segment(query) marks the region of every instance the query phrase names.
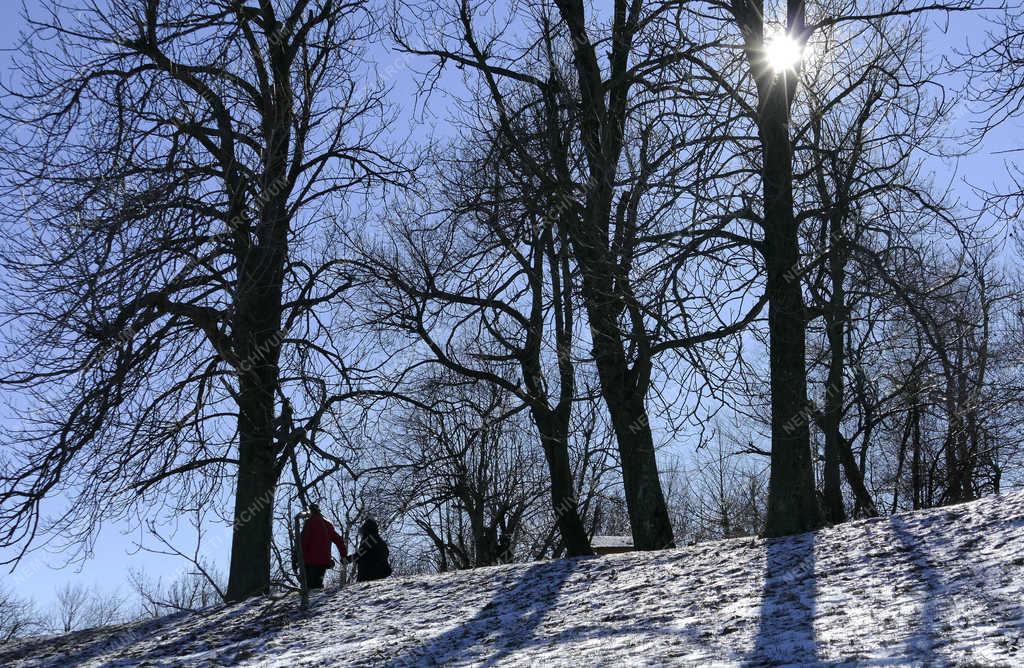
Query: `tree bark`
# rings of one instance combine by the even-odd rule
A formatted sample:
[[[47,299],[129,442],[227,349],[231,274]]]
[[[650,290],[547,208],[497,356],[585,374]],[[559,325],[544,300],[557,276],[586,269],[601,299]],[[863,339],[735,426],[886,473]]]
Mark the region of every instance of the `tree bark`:
[[[238,402],[239,461],[233,524],[232,553],[227,594],[228,600],[236,601],[269,592],[273,536],[273,502],[279,475],[275,434],[275,395],[280,383],[278,364],[282,345],[283,281],[287,256],[287,238],[289,223],[283,198],[272,195],[272,184],[285,173],[288,145],[287,130],[282,130],[270,133],[263,187],[267,202],[260,213],[259,232],[253,245],[248,229],[235,232],[238,272],[233,330],[234,346],[240,359]]]
[[[962,455],[966,449],[964,442],[966,434],[963,411],[965,397],[962,374],[955,370],[947,371],[946,398],[947,420],[947,429],[944,445],[944,450],[946,469],[946,487],[943,497],[943,504],[954,504],[969,500],[968,482],[965,478],[965,462]],[[957,369],[962,368],[964,361],[963,341],[957,340],[956,359]]]
[[[912,418],[912,452],[911,475],[913,499],[913,510],[923,509],[922,437],[920,419],[921,413],[919,396],[917,392],[918,385],[915,383],[915,391],[913,395]]]
[[[652,434],[642,396],[634,396],[612,399],[621,402],[615,411],[610,411],[619,446],[627,508],[630,518],[635,548],[639,550],[654,550],[674,547],[674,536],[659,476]]]
[[[827,318],[827,335],[830,351],[830,360],[825,398],[825,462],[823,480],[823,488],[825,519],[833,525],[846,521],[846,516],[841,487],[840,464],[840,432],[844,403],[845,333],[845,250],[842,243],[842,230],[838,215],[831,216],[829,268],[832,289]]]
[[[595,359],[604,398],[607,405],[616,437],[623,476],[623,487],[636,550],[656,550],[674,547],[674,538],[669,515],[660,480],[650,424],[645,404],[646,390],[639,386],[647,383],[643,371],[637,369],[638,361],[631,370],[621,344],[621,334],[618,323],[604,316],[603,309],[590,307],[598,298],[592,286],[591,298],[587,300],[591,317]],[[588,278],[585,273],[584,285]]]
[[[766,291],[769,308],[769,340],[772,446],[765,535],[771,537],[800,533],[819,528],[822,521],[815,490],[809,428],[812,411],[807,399],[806,342],[806,315],[800,276],[800,250],[793,189],[792,143],[789,131],[789,113],[797,81],[795,72],[774,72],[764,57],[764,8],[761,0],[733,0],[733,10],[744,36],[748,63],[756,81],[758,95],[757,124],[762,153],[764,255],[766,266]],[[804,40],[804,5],[796,0],[788,0],[787,31],[794,39]]]
[[[793,277],[799,262],[796,228],[791,209],[778,205],[779,200],[792,199],[791,189],[771,170],[782,168],[779,158],[766,142],[765,161],[766,234],[765,239],[769,301],[770,380],[772,427],[771,466],[765,536],[780,536],[804,532],[820,527],[821,519],[816,499],[808,422],[807,380],[805,350],[806,329],[802,295],[798,278]]]
[[[574,0],[555,0],[572,40],[574,63],[579,85],[581,138],[589,171],[588,189],[577,220],[568,226],[572,245],[582,276],[582,292],[591,327],[594,355],[603,395],[614,426],[623,473],[623,484],[636,550],[662,549],[674,545],[674,537],[660,480],[645,401],[650,375],[650,346],[641,316],[631,312],[632,330],[624,332],[618,317],[634,305],[629,289],[630,251],[621,248],[621,259],[609,236],[619,159],[621,159],[631,80],[627,73],[634,33],[640,22],[640,3],[614,1],[609,80],[603,78],[594,41],[589,37],[584,3]],[[637,349],[636,360],[631,365],[625,347],[630,338]]]
[[[260,388],[247,385],[240,394],[239,437],[239,461],[232,529],[232,548],[227,595],[228,601],[238,601],[249,597],[268,593],[270,578],[273,507],[277,478],[274,458],[272,433],[273,401],[267,402]]]
[[[557,416],[541,415],[535,409],[533,417],[539,429],[550,476],[550,496],[555,519],[567,553],[568,557],[587,556],[594,554],[579,510],[567,443],[567,429],[567,425],[556,425]]]
[[[878,512],[873,499],[865,484],[863,470],[854,459],[852,444],[837,431],[837,444],[839,448],[839,455],[847,481],[854,494],[858,516],[867,517],[877,517]]]
[[[271,278],[266,286],[245,289],[251,294],[239,297],[236,319],[237,350],[245,350],[239,377],[238,407],[239,459],[233,525],[232,552],[227,597],[232,602],[251,596],[267,593],[269,587],[272,541],[273,500],[279,473],[276,466],[275,415],[275,390],[278,385],[278,361],[280,346],[281,283]],[[257,274],[251,282],[258,285],[268,279],[257,275],[266,273],[279,274],[255,261]]]

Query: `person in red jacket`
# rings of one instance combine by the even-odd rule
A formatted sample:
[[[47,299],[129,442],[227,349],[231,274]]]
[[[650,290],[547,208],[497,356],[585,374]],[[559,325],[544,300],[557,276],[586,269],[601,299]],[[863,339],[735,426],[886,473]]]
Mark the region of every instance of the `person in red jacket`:
[[[327,570],[336,564],[331,555],[331,544],[336,545],[344,562],[347,558],[347,546],[343,537],[339,535],[332,524],[324,518],[318,504],[312,502],[309,509],[309,516],[301,532],[301,546],[303,559],[305,566],[307,585],[309,589],[322,589],[324,576]]]

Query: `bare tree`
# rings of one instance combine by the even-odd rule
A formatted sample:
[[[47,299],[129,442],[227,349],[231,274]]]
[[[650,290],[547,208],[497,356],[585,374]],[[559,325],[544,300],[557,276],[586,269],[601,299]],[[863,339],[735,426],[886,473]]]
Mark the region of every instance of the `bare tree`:
[[[805,108],[798,117],[794,137],[797,169],[806,177],[796,180],[803,227],[805,254],[803,274],[807,285],[809,318],[815,337],[814,320],[822,317],[821,358],[811,360],[812,381],[816,365],[822,366],[823,408],[812,413],[824,436],[823,503],[826,520],[835,523],[846,519],[841,473],[853,494],[855,515],[870,516],[878,513],[849,439],[842,434],[847,407],[847,386],[859,383],[849,377],[847,346],[859,346],[885,312],[900,304],[899,285],[915,272],[910,266],[895,271],[899,258],[929,236],[962,236],[971,234],[972,222],[958,217],[939,191],[936,195],[921,174],[924,152],[939,148],[941,126],[953,107],[943,96],[936,71],[919,57],[924,45],[924,28],[919,23],[887,19],[866,24],[854,35],[833,29],[820,30],[814,47],[830,55],[805,76]]]
[[[400,429],[410,449],[408,474],[394,477],[394,485],[405,488],[410,496],[405,508],[437,550],[439,570],[461,569],[512,562],[525,556],[523,546],[527,526],[543,508],[548,486],[542,451],[535,446],[532,424],[516,406],[521,404],[500,387],[441,376],[422,389],[438,412],[427,412],[411,409]]]
[[[232,560],[227,594],[233,601],[268,590],[275,488],[300,432],[317,432],[325,405],[337,400],[333,388],[356,372],[341,342],[325,337],[322,320],[335,310],[348,283],[335,257],[319,249],[344,222],[344,198],[399,177],[400,165],[377,149],[385,93],[361,59],[372,20],[364,1],[290,0],[284,2],[121,0],[72,9],[55,0],[30,21],[32,36],[18,65],[15,89],[5,91],[3,114],[9,139],[1,160],[8,219],[25,221],[7,230],[2,259],[12,279],[3,289],[10,347],[2,382],[28,396],[40,412],[16,435],[21,455],[0,471],[1,544],[27,547],[40,529],[84,539],[103,519],[165,504],[170,512],[211,504],[233,477],[234,492]],[[58,492],[76,499],[72,511],[40,527],[40,504]],[[277,414],[286,412],[293,429],[282,431]]]
[[[807,85],[821,66],[830,71],[828,58],[815,61],[814,52],[820,42],[826,54],[834,30],[844,31],[853,42],[864,27],[888,19],[909,19],[926,11],[951,11],[969,6],[965,3],[912,6],[881,2],[862,7],[844,1],[809,4],[793,0],[780,6],[755,0],[737,0],[727,3],[694,3],[683,8],[680,21],[689,31],[679,62],[692,72],[690,90],[711,114],[734,113],[733,131],[706,137],[756,169],[721,170],[717,178],[740,186],[726,195],[735,219],[747,218],[756,223],[755,236],[745,240],[761,257],[768,312],[767,333],[771,439],[771,468],[765,534],[773,536],[813,529],[823,521],[816,494],[809,424],[816,410],[809,404],[806,351],[808,316],[801,278],[806,257],[801,244],[801,227],[808,215],[798,198],[799,176],[795,164],[800,139],[799,120],[806,113]],[[858,68],[856,63],[840,52],[837,67]],[[723,199],[721,192],[710,188],[708,197]],[[722,97],[732,100],[732,105],[722,105]]]
[[[148,618],[155,618],[176,612],[189,611],[197,611],[223,602],[223,592],[211,581],[210,576],[220,577],[215,568],[207,564],[202,572],[192,571],[181,572],[176,578],[166,582],[161,578],[153,579],[138,571],[130,572],[129,579],[131,586],[138,600],[141,616]]]
[[[672,527],[661,486],[648,405],[660,355],[675,352],[703,370],[708,364],[692,351],[707,342],[725,339],[744,329],[762,311],[763,299],[745,303],[742,295],[751,285],[750,277],[716,283],[708,294],[694,287],[683,268],[689,256],[711,255],[704,245],[727,235],[701,221],[681,234],[676,216],[688,187],[677,182],[700,172],[700,161],[690,159],[694,143],[683,129],[698,117],[675,108],[680,80],[664,66],[685,56],[662,52],[661,38],[676,25],[667,5],[622,0],[608,18],[595,20],[582,3],[556,2],[517,17],[509,24],[524,25],[530,35],[520,40],[475,18],[491,10],[484,5],[433,3],[433,15],[442,17],[449,30],[425,35],[413,26],[399,24],[395,34],[403,50],[436,59],[438,71],[450,63],[476,72],[485,100],[478,102],[495,121],[494,143],[511,155],[506,173],[558,222],[562,253],[570,256],[590,334],[588,342],[618,445],[624,492],[638,549],[656,549],[673,544]],[[597,54],[605,44],[611,51],[607,68]],[[729,274],[728,261],[710,270]]]
[[[987,17],[992,29],[984,43],[967,51],[964,66],[971,76],[968,82],[976,100],[985,104],[987,113],[982,117],[981,130],[987,131],[1008,120],[1024,113],[1024,21],[1019,3],[1007,3]]]
[[[464,379],[460,382],[489,384],[504,396],[513,397],[531,415],[547,463],[551,504],[562,542],[572,556],[591,553],[580,510],[569,451],[570,430],[577,393],[580,329],[575,292],[578,283],[567,246],[566,217],[573,214],[559,192],[538,191],[519,177],[520,149],[481,117],[481,127],[467,146],[458,146],[458,156],[436,156],[434,182],[420,197],[438,206],[406,208],[387,225],[388,240],[356,239],[360,252],[359,275],[366,277],[371,325],[381,330],[400,333],[418,345],[411,362],[414,368],[424,360]],[[534,147],[562,130],[550,117],[558,111],[529,92],[520,101]]]
[[[931,357],[929,398],[924,401],[918,388],[916,403],[933,404],[940,417],[936,451],[942,458],[933,462],[924,484],[931,486],[938,482],[937,494],[928,494],[931,503],[959,503],[999,489],[1005,462],[1020,455],[1020,439],[1014,436],[1013,424],[1020,408],[1019,386],[1013,366],[1018,352],[1017,334],[1022,297],[1018,286],[1007,278],[998,264],[998,253],[988,245],[968,248],[963,258],[963,272],[922,304],[929,311],[922,328]],[[919,421],[910,427],[915,434],[921,427]]]
[[[13,593],[5,588],[0,588],[0,645],[29,635],[41,628],[41,620],[32,602],[18,597]]]
[[[49,633],[64,633],[110,625],[124,619],[124,599],[116,593],[105,593],[97,588],[90,588],[78,583],[68,583],[57,589],[56,601],[53,609],[43,623]]]

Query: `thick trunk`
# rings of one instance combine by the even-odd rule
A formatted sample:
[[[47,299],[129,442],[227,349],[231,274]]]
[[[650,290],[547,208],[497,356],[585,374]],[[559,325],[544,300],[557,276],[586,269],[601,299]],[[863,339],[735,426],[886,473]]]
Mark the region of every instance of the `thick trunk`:
[[[531,414],[538,429],[549,472],[551,501],[556,524],[568,556],[573,557],[594,554],[579,510],[568,447],[568,436],[576,385],[573,357],[574,315],[572,300],[572,278],[567,259],[556,251],[552,227],[547,227],[541,236],[542,250],[536,254],[535,276],[543,276],[543,261],[547,257],[552,299],[559,389],[559,401],[554,409],[549,408],[547,390],[541,380],[544,376],[540,331],[544,328],[545,309],[544,286],[539,280],[533,285],[532,327],[526,348],[529,352],[522,368],[525,386],[533,399]],[[567,245],[565,222],[558,227],[559,241],[563,248]]]
[[[947,371],[947,399],[948,425],[945,446],[945,456],[947,472],[947,487],[944,500],[948,505],[971,500],[973,496],[968,472],[970,464],[967,452],[968,427],[967,422],[967,412],[969,408],[969,399],[967,391],[968,381],[965,374],[961,371],[968,364],[963,337],[957,339],[954,370]]]
[[[920,405],[916,390],[913,396],[912,417],[912,448],[911,481],[913,500],[913,510],[923,509],[923,501],[922,442],[920,419]]]
[[[971,500],[973,496],[967,473],[967,464],[962,456],[966,449],[962,442],[964,438],[962,420],[956,420],[951,428],[951,433],[947,437],[946,459],[947,475],[947,487],[944,499],[945,504],[955,504]]]
[[[262,384],[242,379],[239,397],[239,460],[236,487],[231,558],[227,597],[232,602],[269,592],[270,576],[273,508],[277,477],[275,466],[273,430],[273,397]]]
[[[483,503],[477,503],[478,499],[463,497],[462,502],[470,519],[470,526],[473,549],[472,561],[473,567],[489,566],[494,564],[493,544],[485,520],[485,509]]]
[[[823,489],[825,520],[833,524],[837,524],[846,521],[846,516],[841,487],[840,454],[840,435],[842,396],[842,372],[841,367],[836,371],[835,351],[833,351],[832,367],[829,372],[829,379],[826,394],[825,420],[827,427],[825,434],[825,456],[823,480]],[[838,398],[834,397],[838,393]]]
[[[569,557],[594,555],[579,509],[571,467],[567,441],[567,429],[555,423],[558,416],[544,416],[535,414],[535,420],[538,425],[551,481],[550,492],[552,506],[558,529]]]
[[[277,444],[275,437],[275,393],[279,384],[279,361],[281,346],[282,288],[286,241],[279,222],[283,216],[282,210],[269,209],[263,225],[275,231],[266,238],[263,247],[251,247],[240,257],[233,329],[234,346],[239,356],[238,405],[239,458],[233,524],[232,548],[227,596],[232,602],[267,593],[269,589],[273,534],[272,528],[274,497],[278,476],[276,464]]]
[[[961,411],[962,403],[956,400],[961,396],[958,386],[952,380],[947,383],[947,399],[946,403],[948,418],[947,430],[944,446],[944,450],[946,469],[946,488],[943,500],[945,504],[955,504],[968,500],[968,496],[965,491],[966,482],[964,478],[964,462],[960,455],[965,449],[962,443],[965,437],[965,426]]]
[[[762,153],[764,255],[766,266],[766,295],[769,307],[769,348],[772,447],[765,535],[771,537],[798,533],[821,527],[821,514],[817,503],[808,424],[814,413],[807,400],[806,345],[806,316],[800,276],[800,248],[793,190],[792,146],[789,131],[790,102],[797,89],[798,74],[793,72],[774,72],[765,59],[764,3],[759,0],[732,3],[731,7],[743,36],[747,61],[756,83],[758,95],[757,124]],[[795,0],[787,0],[787,31],[799,40],[804,36],[804,4]]]
[[[978,497],[975,492],[976,475],[975,471],[977,458],[980,451],[980,437],[976,410],[974,407],[978,405],[977,397],[971,397],[968,401],[969,407],[967,413],[966,425],[967,433],[964,440],[966,448],[962,458],[964,473],[964,490],[965,500],[972,500]]]
[[[821,524],[821,516],[816,499],[808,422],[810,414],[807,396],[806,347],[806,316],[800,280],[800,253],[797,222],[794,213],[792,159],[789,133],[787,87],[781,80],[763,88],[765,98],[758,118],[763,160],[764,244],[769,312],[770,372],[772,439],[771,465],[765,535],[781,536],[817,529]]]
[[[794,280],[788,286],[782,268],[796,266],[785,258],[795,255],[789,248],[771,248],[776,244],[766,243],[769,254],[778,254],[768,262],[777,266],[768,272],[770,298],[769,313],[772,433],[771,467],[765,535],[780,536],[812,530],[820,526],[821,520],[816,500],[807,415],[809,410],[806,393],[805,332],[799,284]],[[788,239],[777,239],[781,246],[790,246]]]
[[[945,493],[943,495],[943,503],[948,504],[955,504],[964,501],[963,496],[960,466],[955,453],[958,448],[955,443],[956,435],[948,435],[946,441],[946,450],[945,454],[947,475],[947,481]]]
[[[625,307],[611,279],[620,271],[610,259],[605,238],[595,232],[601,228],[600,216],[588,211],[585,215],[590,221],[572,242],[582,271],[582,291],[590,322],[594,356],[603,396],[615,431],[623,474],[623,487],[631,522],[635,548],[639,550],[655,550],[674,546],[674,538],[659,476],[649,419],[645,403],[650,360],[642,358],[630,366],[623,344],[625,338],[617,316]],[[604,195],[596,198],[601,204],[596,207],[606,220],[610,213],[610,191],[604,187]],[[595,190],[603,190],[601,184]]]
[[[624,396],[620,393],[606,393],[610,413],[619,448],[626,502],[636,550],[655,550],[674,547],[674,536],[659,476],[652,435],[643,396]]]
[[[662,549],[675,544],[659,476],[646,406],[647,374],[649,367],[649,344],[642,320],[632,313],[631,328],[624,333],[618,317],[634,304],[628,289],[629,269],[633,262],[632,249],[614,247],[609,232],[623,142],[622,132],[629,113],[628,102],[632,78],[627,74],[635,26],[640,18],[640,2],[628,7],[626,2],[615,2],[611,41],[600,48],[609,48],[610,77],[603,77],[596,46],[589,36],[584,3],[559,0],[555,3],[570,35],[579,88],[580,134],[589,170],[588,192],[577,220],[569,222],[571,241],[582,276],[582,293],[590,321],[595,357],[602,391],[616,433],[623,472],[623,482],[636,550]],[[631,336],[631,343],[641,350],[632,370],[625,349]],[[632,238],[634,230],[619,228],[615,232],[624,239]]]

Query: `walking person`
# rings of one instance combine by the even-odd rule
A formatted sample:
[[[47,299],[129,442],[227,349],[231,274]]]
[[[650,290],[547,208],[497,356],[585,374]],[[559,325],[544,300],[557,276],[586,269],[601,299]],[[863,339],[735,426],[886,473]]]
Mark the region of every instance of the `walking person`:
[[[304,525],[301,534],[301,549],[306,575],[308,589],[322,589],[324,577],[327,570],[336,566],[331,554],[331,544],[335,545],[339,551],[342,562],[347,560],[347,546],[344,539],[327,519],[323,517],[322,511],[317,503],[311,503],[309,509],[309,516]]]
[[[387,544],[380,535],[378,524],[374,519],[366,519],[360,529],[360,541],[356,552],[349,557],[349,561],[354,561],[356,565],[356,581],[363,582],[382,579],[388,577],[393,573],[389,561],[389,550]]]

